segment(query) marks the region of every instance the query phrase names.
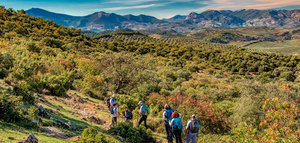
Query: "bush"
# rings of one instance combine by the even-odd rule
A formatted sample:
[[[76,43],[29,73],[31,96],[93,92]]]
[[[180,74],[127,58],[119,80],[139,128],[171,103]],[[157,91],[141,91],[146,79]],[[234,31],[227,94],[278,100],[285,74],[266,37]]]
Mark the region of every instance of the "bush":
[[[261,121],[259,125],[260,129],[262,129],[262,133],[260,136],[260,142],[296,142],[299,138],[297,134],[298,134],[296,129],[298,128],[297,125],[297,105],[292,103],[287,102],[283,102],[283,103],[279,101],[280,97],[274,97],[276,98],[271,98],[263,99],[261,103],[261,106],[263,110],[265,110],[264,118]]]
[[[232,137],[233,140],[237,142],[258,142],[257,138],[256,140],[257,134],[258,133],[257,130],[250,124],[251,125],[246,124],[248,123],[243,122],[239,123],[237,127],[233,128],[231,132],[232,132],[233,136]]]
[[[279,77],[284,79],[288,81],[292,81],[293,82],[296,78],[295,74],[293,73],[295,72],[289,71],[285,71],[287,72],[282,72]]]
[[[149,98],[147,102],[151,105],[152,109],[158,110],[162,110],[162,109],[166,103],[170,105],[172,108],[177,110],[181,115],[180,115],[183,120],[189,120],[191,115],[195,114],[199,115],[198,120],[201,127],[201,131],[205,133],[225,133],[229,131],[230,129],[230,124],[229,124],[227,116],[216,110],[216,106],[208,98],[204,96],[200,99],[198,100],[193,98],[178,94],[167,96],[156,94],[154,93],[149,96]]]
[[[119,108],[123,108],[123,106],[125,106],[129,108],[130,110],[134,110],[137,106],[138,108],[138,104],[139,100],[137,96],[136,98],[137,95],[131,95],[133,96],[128,95],[118,94],[118,103],[122,106]]]
[[[0,53],[0,79],[6,77],[8,75],[9,71],[9,69],[13,67],[13,61],[12,57],[8,54],[4,54]]]
[[[155,139],[152,137],[150,129],[146,131],[144,127],[134,128],[132,123],[128,124],[123,123],[121,124],[116,125],[118,126],[112,127],[109,131],[109,132],[115,135],[117,135],[123,137],[127,142],[138,143],[143,143],[147,142],[148,143],[155,142]]]
[[[99,132],[94,128],[90,127],[91,128],[87,128],[83,130],[81,139],[80,139],[79,143],[111,143],[116,142],[112,139],[110,139],[106,137],[103,133]]]
[[[20,115],[15,107],[17,106],[18,102],[21,103],[20,98],[16,98],[11,95],[7,90],[0,88],[0,119],[9,122],[16,122],[21,120],[22,118],[22,116]]]
[[[39,47],[35,44],[37,43],[31,42],[29,42],[26,47],[27,49],[28,50],[32,52],[36,52],[39,53],[40,51]]]
[[[22,81],[18,81],[16,85],[14,86],[13,91],[14,95],[16,95],[22,97],[22,101],[30,104],[34,104],[35,102],[35,98],[31,95],[29,87],[30,86],[26,83],[28,82]]]
[[[54,75],[50,74],[45,76],[44,78],[44,82],[46,86],[46,88],[50,90],[51,93],[57,96],[65,95],[66,91],[69,90],[72,85],[74,78],[74,73],[72,72],[63,72],[62,74],[58,75]]]
[[[42,39],[42,43],[47,46],[54,48],[61,48],[63,44],[63,42],[57,39],[52,38],[48,37],[46,37]]]
[[[81,91],[87,94],[91,97],[100,99],[104,99],[106,97],[107,93],[107,89],[105,87],[105,82],[102,77],[98,75],[99,76],[90,75],[92,74],[88,74],[84,76],[82,80],[77,80],[74,82],[74,86],[79,89],[81,89]]]

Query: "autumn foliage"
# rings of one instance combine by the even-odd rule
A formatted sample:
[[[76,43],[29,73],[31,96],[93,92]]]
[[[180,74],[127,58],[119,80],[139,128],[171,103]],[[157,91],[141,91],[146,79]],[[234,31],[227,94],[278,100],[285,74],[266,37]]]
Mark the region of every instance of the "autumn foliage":
[[[218,108],[206,97],[205,96],[198,100],[192,97],[184,95],[180,95],[179,93],[172,95],[167,96],[163,95],[160,95],[156,93],[152,93],[149,97],[149,99],[147,102],[157,109],[162,110],[164,104],[168,103],[173,109],[178,111],[181,115],[181,117],[185,120],[189,120],[192,114],[196,114],[199,122],[200,123],[202,132],[207,133],[222,133],[226,132],[230,130],[230,125],[228,121],[228,117],[215,109]]]

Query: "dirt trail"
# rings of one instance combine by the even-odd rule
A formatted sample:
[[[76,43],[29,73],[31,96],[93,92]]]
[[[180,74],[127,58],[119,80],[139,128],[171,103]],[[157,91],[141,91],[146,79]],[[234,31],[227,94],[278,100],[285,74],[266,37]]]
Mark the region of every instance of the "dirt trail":
[[[43,104],[48,106],[52,108],[56,111],[54,112],[60,113],[64,112],[66,114],[70,114],[80,120],[80,121],[95,125],[107,131],[110,127],[111,121],[111,116],[109,111],[108,108],[104,102],[104,101],[91,98],[74,91],[67,93],[68,97],[43,96],[40,97],[40,99],[43,103]],[[156,136],[158,141],[158,142],[163,143],[167,141],[163,138]],[[78,135],[74,137],[68,138],[68,140],[71,140],[78,139]],[[123,122],[123,119],[119,119],[118,122]]]
[[[61,97],[47,96],[45,97],[48,102],[53,105],[54,104],[58,105],[59,109],[57,110],[64,110],[74,116],[78,117],[81,121],[86,122],[91,122],[99,125],[103,128],[107,130],[109,129],[110,121],[110,115],[109,111],[103,101],[97,100],[96,101],[82,95],[80,95],[76,93],[67,93],[68,97]]]

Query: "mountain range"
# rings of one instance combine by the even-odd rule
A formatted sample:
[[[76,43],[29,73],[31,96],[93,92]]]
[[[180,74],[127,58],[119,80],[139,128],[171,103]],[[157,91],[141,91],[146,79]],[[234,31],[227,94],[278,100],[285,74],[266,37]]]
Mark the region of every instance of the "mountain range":
[[[300,9],[288,10],[266,10],[246,9],[234,11],[228,10],[208,10],[201,13],[192,12],[188,15],[177,15],[171,18],[167,19],[158,19],[152,16],[144,15],[120,15],[113,13],[100,12],[96,12],[92,14],[84,16],[74,16],[63,14],[56,13],[48,11],[38,8],[32,8],[26,11],[26,13],[32,16],[36,17],[40,17],[44,19],[53,21],[64,26],[69,27],[80,28],[84,30],[100,31],[107,30],[112,30],[122,28],[128,28],[136,30],[174,30],[178,32],[185,32],[199,29],[204,28],[233,28],[255,26],[281,27],[285,28],[300,27]]]

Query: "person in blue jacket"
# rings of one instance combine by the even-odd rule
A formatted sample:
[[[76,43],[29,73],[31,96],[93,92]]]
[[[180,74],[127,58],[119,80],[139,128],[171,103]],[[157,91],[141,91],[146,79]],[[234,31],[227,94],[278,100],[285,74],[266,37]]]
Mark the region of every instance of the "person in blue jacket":
[[[172,129],[172,132],[175,137],[175,139],[176,143],[182,143],[182,138],[181,138],[183,126],[182,125],[182,121],[180,117],[179,119],[179,113],[175,111],[174,111],[172,115],[172,119],[173,118],[170,125]]]

